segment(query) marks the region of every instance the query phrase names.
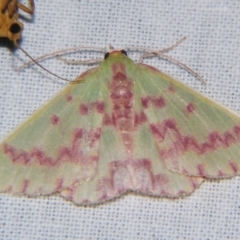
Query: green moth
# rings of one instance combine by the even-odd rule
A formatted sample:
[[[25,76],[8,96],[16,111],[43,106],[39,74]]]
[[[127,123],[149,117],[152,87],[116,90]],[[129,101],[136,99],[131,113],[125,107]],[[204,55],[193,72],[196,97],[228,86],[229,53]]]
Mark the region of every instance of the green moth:
[[[31,196],[56,194],[78,205],[84,205],[100,203],[131,191],[153,196],[175,198],[189,195],[207,179],[220,179],[232,177],[240,174],[240,116],[198,93],[181,83],[152,67],[144,64],[136,63],[126,56],[126,52],[114,50],[105,55],[105,60],[96,68],[91,69],[82,74],[79,79],[82,83],[69,85],[47,104],[3,141],[0,146],[0,192]]]

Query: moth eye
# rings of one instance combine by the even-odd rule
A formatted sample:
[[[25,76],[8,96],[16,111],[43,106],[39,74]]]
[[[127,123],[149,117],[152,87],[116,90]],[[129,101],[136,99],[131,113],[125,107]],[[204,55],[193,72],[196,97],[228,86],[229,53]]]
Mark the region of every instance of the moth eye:
[[[121,50],[121,53],[127,56],[127,52],[125,50]]]
[[[13,23],[10,27],[10,29],[9,29],[11,33],[16,34],[20,32],[21,30],[21,26],[17,23]]]
[[[104,55],[104,59],[107,59],[109,57],[110,53],[108,52]]]

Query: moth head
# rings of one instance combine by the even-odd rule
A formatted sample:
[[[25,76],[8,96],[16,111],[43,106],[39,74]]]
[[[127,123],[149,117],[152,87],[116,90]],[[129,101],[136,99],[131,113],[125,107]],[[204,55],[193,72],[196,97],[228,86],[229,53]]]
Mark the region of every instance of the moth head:
[[[104,56],[105,61],[110,55],[123,55],[127,56],[127,52],[124,50],[113,50],[109,52],[107,52]]]

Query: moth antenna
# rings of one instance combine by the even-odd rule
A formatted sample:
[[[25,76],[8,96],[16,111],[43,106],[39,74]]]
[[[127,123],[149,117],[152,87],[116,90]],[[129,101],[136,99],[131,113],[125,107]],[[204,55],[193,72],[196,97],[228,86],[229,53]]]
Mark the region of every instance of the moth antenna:
[[[161,49],[161,53],[165,53],[171,51],[175,48],[179,46],[179,45],[188,38],[184,37],[179,40],[173,45],[169,47],[162,50]]]
[[[63,58],[59,56],[56,56],[57,59],[67,64],[80,65],[80,64],[83,65],[90,65],[99,63],[103,60],[102,58],[90,60],[68,60]]]
[[[54,52],[43,55],[35,59],[34,61],[32,60],[22,65],[18,70],[19,71],[20,71],[29,66],[35,63],[35,62],[39,62],[47,59],[53,57],[57,57],[57,56],[66,54],[78,51],[88,50],[100,52],[106,52],[106,48],[92,47],[91,46],[87,47],[79,46],[81,47],[74,47],[62,50],[61,50]]]
[[[124,50],[129,51],[136,51],[150,53],[156,52],[157,50],[141,47],[124,47]],[[160,52],[165,53],[170,51],[177,47],[184,41],[188,38],[184,37],[183,37],[174,44],[171,46],[166,48],[159,51],[157,51],[158,52]],[[141,62],[141,56],[138,61],[139,62]]]
[[[196,72],[186,65],[176,59],[164,54],[160,51],[159,52],[147,53],[142,55],[141,57],[142,61],[144,58],[150,58],[156,56],[160,57],[164,59],[166,59],[171,62],[176,64],[184,69],[200,80],[204,85],[206,85],[206,81]]]
[[[109,46],[109,51],[113,51],[115,49],[110,43]]]
[[[139,63],[143,62],[144,57],[145,58],[149,58],[157,56],[167,60],[171,62],[176,64],[184,69],[200,80],[204,85],[206,85],[206,81],[196,72],[186,65],[176,59],[164,54],[165,53],[170,51],[179,46],[182,42],[186,40],[186,37],[184,37],[179,40],[173,45],[169,47],[159,51],[151,50],[153,49],[141,48],[127,48],[127,50],[141,51],[145,51],[147,53],[145,53],[140,56],[138,61]]]
[[[40,64],[35,60],[21,47],[19,46],[21,45],[17,45],[19,44],[15,41],[14,43],[24,54],[30,58],[33,62],[34,63],[37,65],[45,71],[49,73],[51,75],[60,79],[68,82],[72,82],[73,81],[65,78],[63,78],[56,74],[51,72]]]

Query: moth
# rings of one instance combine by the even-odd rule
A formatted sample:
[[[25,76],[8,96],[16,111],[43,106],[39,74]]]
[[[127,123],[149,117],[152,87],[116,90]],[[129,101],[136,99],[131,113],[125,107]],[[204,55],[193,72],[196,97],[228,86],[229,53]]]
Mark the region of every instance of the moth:
[[[0,192],[31,196],[47,195],[56,194],[78,205],[88,205],[100,203],[117,197],[128,192],[135,192],[151,196],[171,198],[176,198],[189,195],[202,184],[205,180],[229,178],[240,174],[240,116],[167,75],[152,67],[142,63],[136,63],[128,57],[124,50],[112,50],[98,66],[83,73],[78,79],[78,84],[70,84],[15,131],[3,140],[0,146]]]
[[[23,24],[18,20],[19,16],[18,9],[20,9],[25,12],[31,14],[35,13],[34,12],[34,0],[29,0],[29,7],[26,6],[20,3],[19,0],[0,0],[0,37],[6,37],[16,45],[21,36],[23,28]]]

